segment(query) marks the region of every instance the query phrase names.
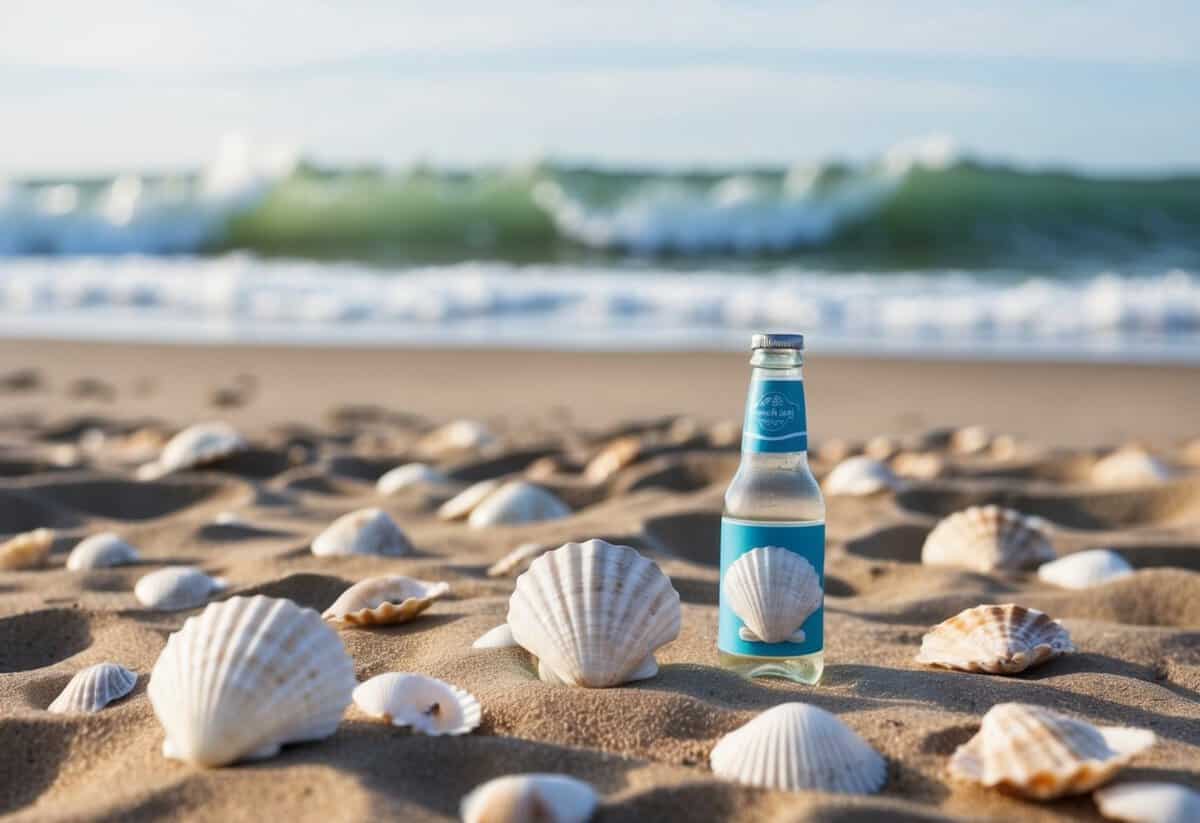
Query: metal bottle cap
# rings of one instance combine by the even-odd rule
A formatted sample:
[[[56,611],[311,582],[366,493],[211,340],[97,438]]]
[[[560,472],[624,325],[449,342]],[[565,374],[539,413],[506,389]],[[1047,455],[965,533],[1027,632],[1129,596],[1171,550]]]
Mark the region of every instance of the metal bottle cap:
[[[804,350],[804,339],[802,334],[774,333],[755,333],[752,337],[751,349],[755,350],[762,349],[785,349]]]

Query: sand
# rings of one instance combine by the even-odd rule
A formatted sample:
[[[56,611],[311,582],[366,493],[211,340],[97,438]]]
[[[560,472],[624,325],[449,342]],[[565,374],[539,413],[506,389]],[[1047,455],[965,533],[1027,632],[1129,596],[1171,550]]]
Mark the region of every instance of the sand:
[[[0,812],[18,820],[453,820],[460,797],[484,779],[516,771],[559,770],[591,781],[604,797],[597,820],[782,820],[1099,819],[1088,796],[1038,805],[953,782],[945,772],[948,755],[978,729],[981,714],[997,702],[1020,700],[1070,712],[1093,722],[1151,727],[1161,739],[1121,776],[1200,783],[1200,461],[1183,441],[1200,433],[1200,373],[1186,368],[815,358],[808,371],[812,424],[817,441],[889,433],[910,444],[923,439],[945,459],[946,476],[875,497],[828,499],[827,674],[818,688],[740,679],[716,667],[717,525],[721,495],[739,457],[722,420],[739,416],[748,371],[742,354],[611,355],[144,346],[11,342],[0,344],[0,537],[46,525],[58,535],[45,568],[0,573]],[[485,707],[482,727],[465,738],[428,738],[372,721],[352,707],[335,736],[256,764],[204,771],[161,756],[162,733],[145,694],[148,675],[168,635],[199,610],[159,613],[141,608],[131,593],[137,578],[154,568],[183,561],[230,580],[229,594],[265,593],[324,610],[352,581],[387,572],[450,582],[453,593],[409,625],[341,632],[361,680],[386,671],[419,671],[475,693]],[[527,540],[553,544],[594,536],[632,545],[658,561],[684,601],[681,637],[661,650],[659,677],[608,691],[541,684],[518,649],[473,651],[471,641],[503,620],[514,579],[486,576],[488,566]],[[836,713],[888,758],[888,781],[880,796],[856,798],[752,789],[716,779],[706,766],[714,741],[766,708],[791,699],[811,702]],[[1085,592],[1058,589],[1027,573],[982,573],[920,566],[920,544],[940,515],[981,502],[1003,502],[1044,518],[1058,553],[1115,547],[1139,570],[1133,576]],[[527,475],[560,494],[577,512],[563,521],[476,530],[432,515],[445,492],[415,488],[381,499],[371,481],[412,458],[416,439],[434,424],[461,417],[484,420],[501,439],[483,452],[447,453],[436,461],[461,485],[487,477]],[[925,630],[961,609],[989,602],[1019,602],[1063,619],[1079,651],[1021,675],[1005,678],[925,668],[912,660]],[[198,471],[137,483],[131,472],[183,423],[225,418],[251,438],[252,450]],[[407,558],[314,558],[308,544],[336,515],[377,505],[394,515],[418,550]],[[63,716],[44,711],[74,672],[107,659],[140,674],[133,694],[92,716]],[[1152,445],[1177,471],[1172,481],[1115,490],[1090,485],[1087,471],[1100,449],[1133,439]],[[67,553],[84,535],[113,530],[142,550],[140,565],[80,573],[64,569]],[[965,422],[1017,435],[1018,453],[1006,458],[955,455],[924,431]],[[579,473],[588,455],[621,433],[643,438],[646,454],[605,483],[587,482]]]

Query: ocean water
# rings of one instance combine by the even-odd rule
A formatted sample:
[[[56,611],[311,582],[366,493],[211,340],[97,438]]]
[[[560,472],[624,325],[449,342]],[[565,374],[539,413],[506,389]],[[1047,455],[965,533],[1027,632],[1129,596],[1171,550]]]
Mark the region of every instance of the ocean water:
[[[611,349],[675,347],[742,348],[749,329],[804,329],[815,349],[858,352],[1123,359],[1200,358],[1200,176],[1100,177],[974,162],[935,141],[897,147],[874,163],[716,172],[622,170],[548,163],[466,173],[440,170],[324,169],[286,158],[257,159],[235,145],[204,171],[176,175],[135,174],[89,179],[17,179],[0,182],[0,335],[312,343],[552,346]]]

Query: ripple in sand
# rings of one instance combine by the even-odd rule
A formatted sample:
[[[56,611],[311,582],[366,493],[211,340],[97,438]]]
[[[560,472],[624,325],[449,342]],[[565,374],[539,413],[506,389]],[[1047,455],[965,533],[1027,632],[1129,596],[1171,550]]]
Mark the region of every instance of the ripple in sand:
[[[66,659],[89,647],[92,639],[89,623],[86,615],[70,610],[44,610],[0,619],[0,672],[15,672],[39,669]]]
[[[27,487],[30,493],[63,507],[90,515],[114,520],[131,521],[149,520],[179,512],[202,503],[221,503],[228,506],[252,495],[250,488],[236,481],[195,478],[149,482],[133,482],[120,479],[74,475],[70,478],[52,479]]]

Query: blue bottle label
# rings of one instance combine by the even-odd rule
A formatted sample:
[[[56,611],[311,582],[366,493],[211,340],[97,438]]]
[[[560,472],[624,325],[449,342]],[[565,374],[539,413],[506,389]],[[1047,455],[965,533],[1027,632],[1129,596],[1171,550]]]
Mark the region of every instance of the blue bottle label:
[[[808,446],[804,385],[803,380],[764,379],[751,382],[744,423],[742,448],[744,452],[759,453],[772,453],[806,451]]]
[[[721,531],[720,602],[718,648],[724,652],[747,656],[770,657],[793,657],[815,653],[823,649],[823,612],[825,522],[770,524],[723,517]]]

